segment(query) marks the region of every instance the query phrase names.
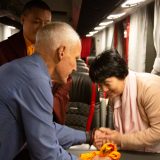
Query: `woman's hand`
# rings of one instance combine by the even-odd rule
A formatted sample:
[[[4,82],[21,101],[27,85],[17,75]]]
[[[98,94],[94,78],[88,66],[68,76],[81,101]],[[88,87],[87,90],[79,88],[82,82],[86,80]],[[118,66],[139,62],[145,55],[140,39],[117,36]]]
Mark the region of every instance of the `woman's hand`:
[[[121,145],[121,141],[122,133],[121,135],[118,131],[109,129],[110,128],[102,128],[104,127],[98,129],[103,132],[104,134],[105,132],[105,139],[103,140],[103,144],[108,142],[118,144],[116,145]]]
[[[98,149],[100,149],[102,147],[103,143],[104,140],[106,136],[105,132],[102,131],[98,129],[96,129],[94,134],[93,141],[93,145]]]

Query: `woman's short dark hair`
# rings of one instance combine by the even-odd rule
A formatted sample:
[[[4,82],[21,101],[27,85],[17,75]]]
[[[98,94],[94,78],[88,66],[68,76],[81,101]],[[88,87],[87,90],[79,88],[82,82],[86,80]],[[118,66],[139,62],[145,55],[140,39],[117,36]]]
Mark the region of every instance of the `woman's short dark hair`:
[[[90,67],[89,73],[90,77],[93,82],[101,83],[105,81],[105,79],[111,77],[115,77],[119,79],[124,79],[128,74],[128,67],[125,61],[116,50],[107,50],[102,53],[95,58]]]
[[[28,2],[24,5],[23,11],[22,9],[22,14],[25,14],[33,8],[37,8],[50,11],[51,13],[51,9],[50,8],[44,1],[40,0],[32,0]]]

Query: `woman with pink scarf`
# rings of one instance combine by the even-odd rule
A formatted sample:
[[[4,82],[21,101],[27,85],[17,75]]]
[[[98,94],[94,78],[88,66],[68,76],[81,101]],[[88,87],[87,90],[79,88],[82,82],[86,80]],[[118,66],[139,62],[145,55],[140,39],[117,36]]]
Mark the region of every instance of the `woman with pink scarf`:
[[[160,153],[160,77],[149,73],[140,73],[134,72],[129,70],[127,65],[123,58],[122,59],[118,52],[113,50],[109,50],[104,52],[96,57],[96,58],[91,65],[89,73],[92,81],[98,83],[101,89],[106,92],[109,99],[111,103],[111,107],[113,108],[113,118],[115,131],[108,128],[102,128],[100,129],[106,133],[106,137],[103,142],[113,142],[117,144],[121,149],[142,151],[149,152],[155,152]]]

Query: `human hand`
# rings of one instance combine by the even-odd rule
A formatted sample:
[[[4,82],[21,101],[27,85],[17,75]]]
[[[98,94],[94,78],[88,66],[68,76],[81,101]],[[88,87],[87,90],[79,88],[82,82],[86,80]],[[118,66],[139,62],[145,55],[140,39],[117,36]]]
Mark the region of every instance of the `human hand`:
[[[99,128],[100,131],[104,133],[105,133],[105,137],[103,141],[103,144],[108,142],[117,144],[118,145],[122,144],[121,143],[121,139],[122,133],[121,135],[118,131],[109,129],[110,128],[104,128],[103,127]]]
[[[93,141],[93,145],[98,149],[102,148],[100,147],[105,143],[103,142],[106,136],[105,132],[98,129],[96,129],[94,133]]]

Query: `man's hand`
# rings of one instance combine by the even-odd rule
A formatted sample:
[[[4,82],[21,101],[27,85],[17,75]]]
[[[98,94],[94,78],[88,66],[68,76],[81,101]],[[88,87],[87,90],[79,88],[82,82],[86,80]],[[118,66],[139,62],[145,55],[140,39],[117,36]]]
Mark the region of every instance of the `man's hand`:
[[[103,141],[103,143],[108,143],[106,142],[114,143],[118,145],[122,144],[121,143],[121,136],[122,136],[118,131],[109,129],[110,128],[99,128],[100,131],[104,133],[105,133],[105,137]]]

